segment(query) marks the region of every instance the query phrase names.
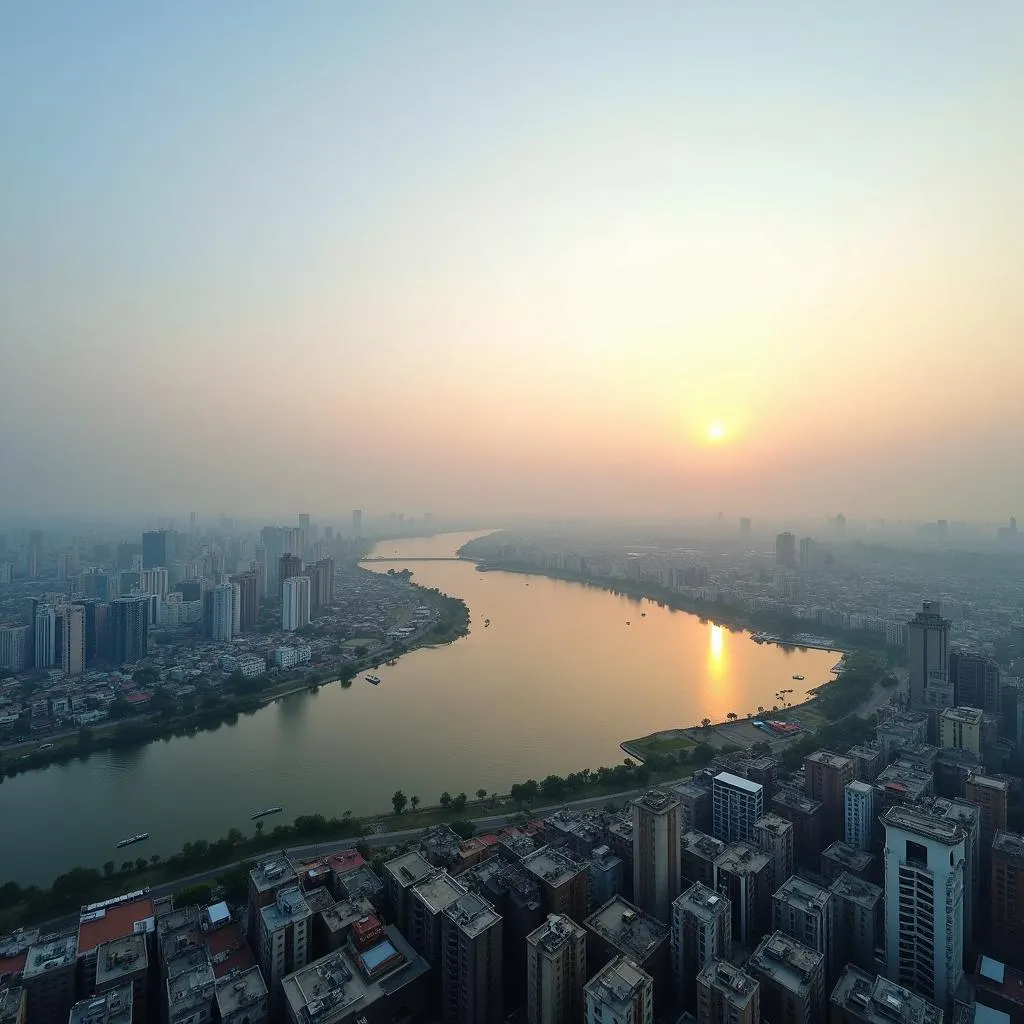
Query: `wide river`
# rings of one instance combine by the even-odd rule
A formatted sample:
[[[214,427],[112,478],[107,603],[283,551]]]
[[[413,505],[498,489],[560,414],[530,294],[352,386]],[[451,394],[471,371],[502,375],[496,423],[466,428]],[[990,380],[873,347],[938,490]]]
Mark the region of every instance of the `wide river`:
[[[465,599],[471,611],[471,634],[446,647],[419,650],[378,671],[383,684],[324,685],[316,694],[293,695],[215,731],[153,743],[137,750],[108,752],[4,780],[0,788],[0,880],[45,884],[74,865],[99,866],[106,860],[174,853],[188,840],[220,838],[233,826],[251,834],[253,810],[278,803],[286,810],[267,825],[308,813],[361,815],[387,809],[396,788],[433,804],[442,792],[507,791],[511,783],[620,762],[620,742],[656,731],[772,705],[778,689],[802,686],[790,677],[802,673],[809,688],[827,679],[836,654],[819,651],[785,651],[711,625],[689,615],[573,583],[500,572],[478,573],[472,564],[456,561],[410,562],[415,581]],[[448,555],[476,534],[451,534],[382,544],[377,554],[402,557]],[[140,831],[151,831],[151,840],[119,852],[115,841]],[[379,571],[401,565],[376,563]]]

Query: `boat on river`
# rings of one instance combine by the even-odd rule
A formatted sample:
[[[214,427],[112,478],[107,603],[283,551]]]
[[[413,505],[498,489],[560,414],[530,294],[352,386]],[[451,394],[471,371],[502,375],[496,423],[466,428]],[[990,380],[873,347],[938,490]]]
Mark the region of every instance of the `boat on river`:
[[[802,675],[798,674],[794,674],[791,678],[798,681],[803,681],[805,677]]]
[[[122,848],[145,840],[149,838],[150,834],[151,833],[145,832],[120,841],[116,844],[118,848]]]
[[[381,677],[374,675],[366,675],[365,677],[366,681],[374,685],[379,685],[381,682]]]
[[[281,806],[273,806],[259,810],[250,816],[252,821],[263,817],[281,812],[284,808]]]

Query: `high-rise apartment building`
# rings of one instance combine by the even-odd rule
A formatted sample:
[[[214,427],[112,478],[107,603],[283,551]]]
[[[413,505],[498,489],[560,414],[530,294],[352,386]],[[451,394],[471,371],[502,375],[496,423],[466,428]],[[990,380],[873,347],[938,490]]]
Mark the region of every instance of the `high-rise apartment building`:
[[[725,959],[711,959],[695,978],[698,995],[697,1024],[760,1024],[760,988],[757,980]]]
[[[805,794],[809,799],[822,801],[822,841],[823,847],[844,837],[844,787],[854,779],[854,762],[850,758],[825,750],[819,750],[804,758],[805,778]]]
[[[696,883],[673,901],[671,927],[671,956],[673,980],[676,999],[680,1005],[693,1010],[697,1003],[696,975],[713,959],[728,959],[731,953],[732,933],[731,905],[728,899],[705,886]]]
[[[304,548],[310,544],[313,539],[310,528],[310,514],[304,513],[298,516],[299,529],[302,535]]]
[[[353,535],[359,539],[362,535],[362,509],[354,509],[351,515]]]
[[[297,555],[289,553],[285,553],[280,556],[277,563],[277,570],[278,588],[279,596],[283,598],[283,585],[286,580],[292,578],[302,575],[302,559]]]
[[[71,604],[63,612],[64,626],[62,634],[61,666],[64,673],[69,676],[81,675],[85,671],[86,661],[86,644],[85,607],[79,604]]]
[[[310,595],[310,579],[302,575],[286,579],[283,586],[282,603],[282,630],[293,631],[300,629],[309,624],[311,616]]]
[[[720,772],[713,778],[713,833],[715,837],[726,842],[747,841],[752,835],[754,824],[764,813],[764,798],[762,785],[728,772]]]
[[[425,882],[434,876],[435,870],[433,866],[419,851],[410,850],[386,862],[384,866],[383,877],[385,896],[390,911],[399,929],[405,932],[411,911],[411,894],[414,887]]]
[[[442,950],[441,943],[441,919],[444,909],[467,892],[466,888],[444,870],[440,870],[408,890],[405,901],[408,914],[407,921],[407,934],[410,942],[436,972],[440,967]]]
[[[680,857],[679,800],[668,791],[650,790],[632,802],[633,836],[633,888],[634,901],[638,906],[660,920],[667,922],[670,917],[672,902],[681,892]]]
[[[274,903],[260,907],[258,921],[258,956],[260,968],[271,996],[271,1005],[277,1009],[281,1004],[281,981],[285,976],[306,966],[310,958],[312,913],[298,885],[278,891]]]
[[[247,572],[231,576],[231,583],[238,588],[239,603],[238,624],[239,633],[253,632],[257,621],[260,595],[259,588],[259,581],[256,572]]]
[[[752,523],[750,517],[741,517],[740,522],[740,533],[742,538],[749,538],[751,534],[751,529]]]
[[[304,535],[302,530],[298,528],[286,528],[282,529],[281,533],[282,553],[295,555],[301,559],[303,555],[304,545]]]
[[[908,990],[873,972],[847,965],[831,994],[829,1024],[943,1024],[944,1014],[940,1008]]]
[[[728,845],[716,859],[714,865],[714,888],[730,901],[732,916],[732,930],[734,938],[747,947],[752,947],[769,926],[771,917],[771,899],[774,882],[774,872],[772,859],[744,842]]]
[[[144,532],[142,536],[142,569],[148,569],[159,567],[166,567],[168,563],[168,532],[164,530]]]
[[[925,601],[923,607],[907,625],[909,654],[909,691],[911,706],[924,708],[928,703],[926,692],[932,673],[949,673],[949,651],[948,647],[951,622],[942,616],[941,601]]]
[[[444,1024],[499,1024],[503,1020],[502,949],[502,919],[486,900],[473,893],[467,893],[444,909],[442,919],[441,1014]]]
[[[998,663],[992,658],[983,654],[954,650],[949,652],[949,676],[954,689],[955,705],[978,708],[992,714],[997,714],[1001,712],[1000,673]]]
[[[77,939],[76,935],[59,934],[44,937],[28,949],[22,972],[21,984],[26,993],[27,1021],[31,1024],[66,1024],[75,999]]]
[[[537,879],[541,894],[543,911],[547,914],[566,915],[580,923],[587,917],[589,876],[588,863],[573,857],[563,848],[547,845],[525,856],[521,861],[522,869]]]
[[[224,642],[230,642],[235,634],[234,630],[235,622],[235,606],[238,599],[238,588],[236,584],[224,583],[214,587],[212,593],[212,638],[217,641]]]
[[[546,922],[526,937],[527,973],[527,1024],[571,1024],[581,1018],[584,1009],[583,990],[587,979],[586,930],[566,915],[549,915]]]
[[[755,821],[751,838],[754,846],[771,859],[773,870],[773,884],[777,886],[793,873],[794,857],[793,842],[794,830],[791,822],[774,813],[768,813]]]
[[[838,974],[838,965],[833,945],[835,928],[834,907],[831,891],[794,874],[783,883],[773,895],[773,927],[775,931],[784,933],[823,955],[826,981]]]
[[[826,1000],[825,985],[825,959],[821,953],[781,932],[777,931],[761,940],[745,968],[760,985],[761,1012],[767,1021],[784,1021],[788,1024],[818,1024],[825,1019]]]
[[[34,652],[32,648],[33,628],[28,625],[8,625],[0,626],[0,669],[5,669],[17,673],[29,667],[32,663]]]
[[[110,602],[108,610],[108,630],[110,642],[110,660],[116,664],[131,664],[145,657],[148,651],[149,601],[143,597],[122,597]]]
[[[1006,831],[997,831],[992,842],[992,866],[990,890],[991,924],[993,944],[997,953],[1015,963],[1021,960],[1024,947],[1024,836]]]
[[[1006,829],[1008,801],[1010,788],[1006,780],[980,775],[972,775],[965,781],[965,800],[978,806],[980,813],[980,849],[985,852],[991,848],[991,841],[997,831]]]
[[[57,645],[57,616],[53,607],[46,603],[37,605],[34,618],[34,667],[38,670],[43,670],[55,667],[58,663],[59,651]]]
[[[881,821],[885,830],[885,854],[884,883],[886,918],[885,953],[886,977],[917,992],[943,1008],[949,1006],[963,974],[965,831],[961,826],[914,808],[895,806],[887,810]]]
[[[939,713],[939,747],[965,750],[979,756],[981,752],[981,735],[984,712],[980,709],[971,707],[946,707]]]
[[[822,816],[823,806],[821,802],[807,797],[804,792],[786,786],[780,788],[773,796],[771,802],[771,811],[794,824],[794,858],[797,865],[816,872],[820,865],[820,854],[825,845],[822,841]]]
[[[884,918],[883,895],[881,888],[871,883],[847,873],[842,873],[830,885],[834,910],[833,914],[834,928],[833,946],[836,964],[852,963],[869,972],[875,970],[876,950],[881,948],[884,941]]]
[[[811,537],[807,536],[800,539],[799,544],[799,560],[801,569],[806,572],[817,568],[819,561],[819,544]]]
[[[590,979],[584,988],[585,1008],[584,1024],[653,1024],[654,983],[652,978],[635,963],[624,957],[618,957],[607,964]]]
[[[844,841],[853,848],[864,851],[871,851],[873,844],[875,821],[875,794],[874,787],[864,782],[855,779],[844,786]]]
[[[783,532],[778,534],[776,538],[775,559],[777,565],[789,568],[795,567],[797,563],[797,541],[795,535],[789,532]]]
[[[14,569],[13,565],[10,561],[0,560],[0,586],[7,585],[11,583],[13,579]]]

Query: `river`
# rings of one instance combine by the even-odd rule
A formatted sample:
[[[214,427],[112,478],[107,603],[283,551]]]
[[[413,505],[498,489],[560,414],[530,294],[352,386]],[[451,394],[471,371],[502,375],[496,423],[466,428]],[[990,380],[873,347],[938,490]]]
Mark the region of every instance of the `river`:
[[[656,731],[771,705],[780,687],[811,687],[827,679],[836,654],[822,651],[785,651],[656,605],[563,581],[501,572],[477,573],[473,564],[456,561],[409,562],[415,581],[465,599],[471,611],[471,634],[447,646],[416,651],[378,672],[383,684],[324,685],[317,693],[292,695],[216,731],[165,740],[131,751],[110,751],[6,779],[0,786],[0,880],[45,884],[74,865],[99,866],[106,860],[174,853],[188,840],[220,838],[232,827],[252,832],[251,812],[260,807],[281,803],[286,811],[267,825],[306,813],[361,815],[387,809],[396,788],[432,804],[442,792],[506,791],[515,782],[620,762],[619,742]],[[476,533],[385,542],[373,553],[390,557],[449,556]],[[139,831],[152,832],[151,840],[119,852],[114,842]],[[402,567],[400,563],[370,563],[378,571]],[[791,683],[792,674],[804,674],[806,683]]]

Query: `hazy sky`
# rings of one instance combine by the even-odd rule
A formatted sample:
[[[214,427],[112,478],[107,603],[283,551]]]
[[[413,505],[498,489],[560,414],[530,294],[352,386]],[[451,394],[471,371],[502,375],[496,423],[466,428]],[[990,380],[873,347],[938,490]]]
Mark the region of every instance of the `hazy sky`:
[[[0,34],[0,512],[225,511],[373,509],[639,513],[702,511],[995,518],[1024,513],[1024,11],[1021,1],[534,2],[43,2],[5,5]]]

